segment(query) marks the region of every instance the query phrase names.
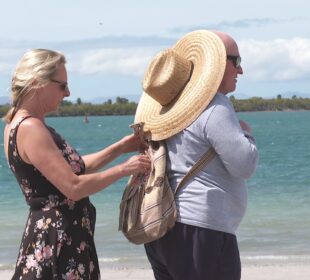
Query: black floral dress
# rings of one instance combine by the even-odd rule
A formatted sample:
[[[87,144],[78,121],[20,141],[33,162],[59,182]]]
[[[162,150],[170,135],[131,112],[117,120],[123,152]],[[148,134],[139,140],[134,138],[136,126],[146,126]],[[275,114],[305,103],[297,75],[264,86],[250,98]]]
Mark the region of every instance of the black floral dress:
[[[96,210],[87,197],[75,203],[67,198],[54,186],[33,166],[23,161],[19,155],[16,143],[16,137],[19,125],[24,120],[30,116],[22,119],[10,132],[9,138],[8,159],[8,163],[18,182],[25,197],[27,203],[30,207],[29,214],[22,240],[14,274],[12,280],[20,279],[24,280],[41,279],[47,280],[51,279],[55,280],[64,279],[70,280],[77,279],[100,279],[100,275],[97,255],[94,243],[94,231],[96,215]],[[79,175],[85,173],[85,165],[79,154],[51,127],[47,127],[60,151],[75,173]]]

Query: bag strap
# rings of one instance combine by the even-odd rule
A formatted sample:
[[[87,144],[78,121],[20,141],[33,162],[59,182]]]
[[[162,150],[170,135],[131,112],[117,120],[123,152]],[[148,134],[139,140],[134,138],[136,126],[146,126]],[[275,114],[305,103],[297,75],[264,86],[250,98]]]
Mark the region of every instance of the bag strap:
[[[215,157],[216,153],[214,149],[213,148],[209,148],[209,149],[192,167],[182,179],[176,188],[174,192],[174,195],[178,192],[180,188],[184,185],[186,181],[195,175],[210,161]],[[141,123],[136,123],[129,126],[134,129],[134,133],[139,135],[141,142],[146,146],[148,145],[149,137],[147,133],[143,131],[143,127],[144,123],[140,122]]]
[[[186,181],[195,175],[215,157],[216,153],[214,149],[213,148],[209,148],[209,150],[197,161],[195,165],[192,166],[192,167],[182,179],[176,188],[174,192],[174,195],[177,195],[176,194],[185,183]]]

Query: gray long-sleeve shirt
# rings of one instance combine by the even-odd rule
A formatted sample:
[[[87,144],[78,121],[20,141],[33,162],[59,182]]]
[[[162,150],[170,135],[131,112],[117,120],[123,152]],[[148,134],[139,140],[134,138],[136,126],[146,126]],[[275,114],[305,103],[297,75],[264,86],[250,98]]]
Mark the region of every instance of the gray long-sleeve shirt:
[[[232,105],[225,95],[218,93],[205,111],[188,127],[174,136],[166,140],[168,152],[168,174],[170,183],[173,189],[190,169],[212,145],[218,155],[194,177],[186,183],[176,196],[176,201],[178,212],[178,221],[187,224],[234,234],[244,215],[247,204],[247,189],[245,185],[245,179],[249,178],[254,172],[258,161],[258,153],[253,136],[242,130]]]

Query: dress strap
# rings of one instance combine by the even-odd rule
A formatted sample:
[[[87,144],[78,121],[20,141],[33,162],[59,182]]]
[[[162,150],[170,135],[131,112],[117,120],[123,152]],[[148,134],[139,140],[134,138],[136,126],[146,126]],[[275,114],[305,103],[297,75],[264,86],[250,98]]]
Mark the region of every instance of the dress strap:
[[[21,119],[14,128],[14,130],[17,126],[18,128],[22,122],[27,119],[32,117],[34,116],[28,115],[27,116],[23,116]]]
[[[16,139],[17,131],[22,122],[27,119],[33,117],[30,115],[26,115],[28,116],[23,116],[20,121],[18,121],[16,125],[12,128],[11,129],[9,136],[9,138],[13,137],[11,138],[13,138],[12,141],[13,139],[14,143],[16,143]],[[10,140],[12,140],[10,139],[8,139]]]

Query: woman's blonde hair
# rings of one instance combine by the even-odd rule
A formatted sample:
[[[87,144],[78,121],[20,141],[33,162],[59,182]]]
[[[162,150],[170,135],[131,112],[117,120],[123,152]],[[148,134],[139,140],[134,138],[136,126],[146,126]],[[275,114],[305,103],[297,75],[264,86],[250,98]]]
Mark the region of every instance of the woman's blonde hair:
[[[14,73],[12,78],[11,89],[11,93],[12,103],[11,107],[7,113],[3,118],[6,123],[10,123],[26,95],[33,89],[44,85],[50,81],[53,77],[59,65],[66,62],[65,58],[63,54],[59,52],[46,49],[34,49],[25,53],[17,65]]]

